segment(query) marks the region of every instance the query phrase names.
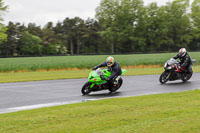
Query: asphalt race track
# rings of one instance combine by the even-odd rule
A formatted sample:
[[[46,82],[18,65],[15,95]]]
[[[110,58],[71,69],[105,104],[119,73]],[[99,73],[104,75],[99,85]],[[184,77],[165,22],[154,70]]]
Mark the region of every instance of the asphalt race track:
[[[151,75],[133,76],[129,76],[123,77],[123,84],[121,88],[115,93],[109,93],[106,89],[105,91],[93,92],[88,96],[82,96],[81,91],[82,86],[88,79],[75,79],[57,80],[39,81],[29,82],[7,83],[0,83],[0,113],[13,112],[21,110],[25,110],[29,109],[59,105],[86,101],[90,100],[94,100],[106,98],[117,97],[123,97],[134,96],[154,94],[185,91],[196,89],[200,89],[200,73],[195,73],[189,82],[183,83],[179,80],[174,82],[169,82],[163,86],[159,82],[159,75]]]

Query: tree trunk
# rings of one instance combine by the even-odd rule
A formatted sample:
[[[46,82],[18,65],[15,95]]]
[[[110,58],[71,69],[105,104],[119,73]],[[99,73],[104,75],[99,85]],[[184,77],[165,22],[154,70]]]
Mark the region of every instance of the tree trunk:
[[[77,54],[79,54],[80,50],[80,40],[78,38],[77,43]]]
[[[112,52],[113,55],[114,53],[114,41],[112,40],[111,48]]]
[[[70,41],[70,54],[73,55],[73,42],[71,38]]]

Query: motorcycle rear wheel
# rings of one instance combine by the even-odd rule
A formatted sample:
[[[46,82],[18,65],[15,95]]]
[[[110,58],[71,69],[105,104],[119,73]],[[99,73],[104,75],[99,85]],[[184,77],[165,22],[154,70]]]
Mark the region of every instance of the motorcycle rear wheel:
[[[90,87],[91,83],[87,82],[83,85],[83,86],[81,90],[81,91],[83,95],[87,95],[91,92]]]
[[[118,83],[116,87],[113,86],[113,83],[112,85],[108,90],[111,92],[116,92],[121,86],[123,82],[122,78],[121,77],[118,81]]]
[[[183,78],[180,79],[184,82],[186,82],[192,77],[193,73],[188,74],[190,73],[185,73],[183,77]]]

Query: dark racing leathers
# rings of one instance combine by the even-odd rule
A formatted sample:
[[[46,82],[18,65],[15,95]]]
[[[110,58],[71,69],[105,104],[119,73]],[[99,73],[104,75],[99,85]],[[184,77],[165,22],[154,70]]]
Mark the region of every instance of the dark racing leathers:
[[[188,53],[186,53],[186,55],[182,57],[178,54],[174,57],[172,58],[177,59],[179,58],[180,62],[180,64],[181,66],[179,67],[183,68],[187,68],[185,69],[190,73],[192,73],[192,62],[190,57]]]
[[[112,71],[112,73],[110,77],[109,76],[107,80],[114,81],[115,79],[116,78],[122,74],[122,71],[119,64],[115,61],[113,65],[110,67],[107,68]],[[102,67],[106,67],[107,66],[106,62],[102,62],[104,63],[100,64],[93,69],[96,69]]]

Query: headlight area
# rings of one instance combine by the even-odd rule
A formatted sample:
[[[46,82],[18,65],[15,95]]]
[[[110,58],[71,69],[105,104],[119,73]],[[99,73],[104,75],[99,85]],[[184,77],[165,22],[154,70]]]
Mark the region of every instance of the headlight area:
[[[171,67],[170,65],[167,69],[169,70],[173,68]]]
[[[167,61],[164,65],[164,68],[168,67],[167,66]]]

